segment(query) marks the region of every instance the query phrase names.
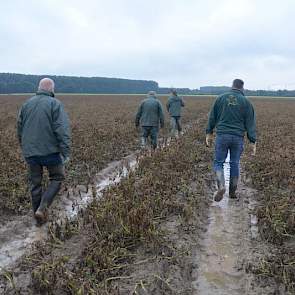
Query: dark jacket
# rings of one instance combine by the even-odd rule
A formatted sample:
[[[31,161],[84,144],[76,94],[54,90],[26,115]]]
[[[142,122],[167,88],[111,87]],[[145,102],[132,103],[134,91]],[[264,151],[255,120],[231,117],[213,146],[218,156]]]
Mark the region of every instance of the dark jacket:
[[[176,95],[172,95],[171,98],[170,96],[166,105],[168,113],[169,111],[170,116],[175,117],[180,117],[181,115],[181,108],[185,106],[184,105],[183,99]]]
[[[70,129],[68,117],[61,102],[55,98],[53,93],[43,91],[39,91],[31,98],[23,104],[19,112],[17,123],[17,133],[24,157],[26,158],[34,156],[44,156],[59,153],[65,158],[70,156]]]
[[[232,90],[219,96],[215,101],[213,106],[210,112],[206,133],[212,133],[215,126],[218,134],[231,134],[240,136],[244,136],[244,133],[247,132],[247,137],[251,143],[256,143],[256,125],[255,112],[253,106],[249,100],[245,97],[242,91],[236,89],[232,89]]]
[[[153,96],[148,96],[147,98],[142,101],[138,109],[136,116],[135,123],[138,127],[140,123],[141,126],[149,126],[158,127],[160,122],[161,127],[165,126],[164,125],[164,115],[162,105],[160,101],[155,97]]]

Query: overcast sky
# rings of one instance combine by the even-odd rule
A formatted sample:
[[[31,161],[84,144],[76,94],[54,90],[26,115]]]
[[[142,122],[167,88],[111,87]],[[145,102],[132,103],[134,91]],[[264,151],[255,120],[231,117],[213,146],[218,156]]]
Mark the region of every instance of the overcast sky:
[[[114,77],[155,80],[162,86],[198,88],[205,85],[228,85],[236,77],[244,78],[246,89],[269,89],[284,88],[295,89],[295,0],[152,0],[79,0],[9,0],[1,1],[0,18],[0,72],[14,72],[19,73]]]

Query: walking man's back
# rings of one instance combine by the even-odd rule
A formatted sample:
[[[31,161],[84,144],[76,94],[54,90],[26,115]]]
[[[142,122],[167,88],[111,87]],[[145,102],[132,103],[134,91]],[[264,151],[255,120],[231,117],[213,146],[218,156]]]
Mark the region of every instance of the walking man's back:
[[[159,129],[159,124],[162,129],[164,126],[164,115],[162,105],[160,101],[156,97],[156,93],[153,91],[149,91],[147,98],[142,101],[138,109],[136,116],[135,123],[136,127],[141,126],[142,130],[141,141],[141,145],[143,148],[146,147],[148,137],[151,137],[152,146],[154,150],[157,146],[157,141]]]
[[[23,155],[29,167],[29,175],[32,201],[32,205],[35,217],[40,224],[45,222],[48,208],[61,188],[61,184],[64,179],[64,164],[69,160],[70,152],[70,131],[68,118],[60,101],[54,98],[54,83],[51,79],[45,78],[40,81],[38,91],[35,96],[26,101],[21,108],[19,113],[17,125],[19,142],[21,146]],[[50,183],[44,192],[42,187],[43,167],[47,168],[49,173]]]
[[[236,198],[236,192],[239,175],[239,166],[240,158],[242,154],[244,146],[244,133],[246,132],[249,140],[253,148],[253,155],[256,151],[256,126],[254,109],[250,101],[244,96],[243,89],[244,81],[237,79],[233,81],[232,90],[219,96],[216,100],[210,112],[206,133],[206,144],[209,145],[213,138],[212,136],[214,128],[216,128],[216,134],[214,168],[216,174],[218,190],[215,195],[215,201],[219,201],[222,199],[225,192],[225,183],[224,178],[223,165],[227,156],[228,152],[230,152],[230,181],[229,194],[230,198]]]
[[[171,92],[171,95],[168,100],[166,106],[171,118],[171,135],[173,136],[177,136],[177,132],[181,132],[182,128],[181,129],[181,124],[180,120],[181,116],[181,108],[184,107],[184,103],[182,99],[182,98],[177,95],[177,91],[173,89]]]

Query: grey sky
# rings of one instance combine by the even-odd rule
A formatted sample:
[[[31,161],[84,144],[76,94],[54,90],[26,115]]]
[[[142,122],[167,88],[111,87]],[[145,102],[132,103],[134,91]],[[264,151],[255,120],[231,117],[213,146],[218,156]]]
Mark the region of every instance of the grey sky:
[[[247,88],[284,88],[295,89],[295,0],[289,0],[177,0],[116,0],[103,1],[99,0],[11,0],[1,1],[0,20],[0,72],[11,72],[41,74],[57,74],[85,76],[101,76],[156,80],[162,86],[186,87],[195,88],[206,85],[227,85],[236,77],[244,78]]]

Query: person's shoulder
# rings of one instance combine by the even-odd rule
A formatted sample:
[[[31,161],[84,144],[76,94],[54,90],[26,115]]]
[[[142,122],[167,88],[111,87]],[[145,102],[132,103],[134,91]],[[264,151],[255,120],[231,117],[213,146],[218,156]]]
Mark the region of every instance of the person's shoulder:
[[[251,99],[249,97],[243,96],[243,98],[246,104],[248,105],[252,105]]]
[[[216,100],[217,102],[223,100],[223,99],[229,97],[227,96],[231,95],[231,92],[227,91],[229,92],[225,92],[216,96]]]
[[[33,103],[38,99],[37,95],[34,95],[26,99],[22,106],[22,108],[24,108]]]

